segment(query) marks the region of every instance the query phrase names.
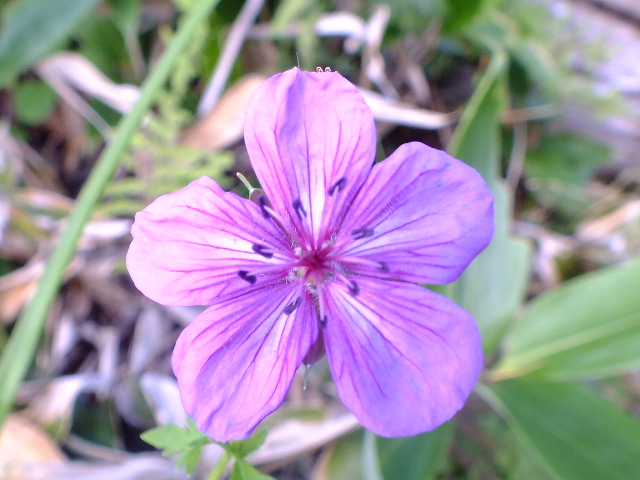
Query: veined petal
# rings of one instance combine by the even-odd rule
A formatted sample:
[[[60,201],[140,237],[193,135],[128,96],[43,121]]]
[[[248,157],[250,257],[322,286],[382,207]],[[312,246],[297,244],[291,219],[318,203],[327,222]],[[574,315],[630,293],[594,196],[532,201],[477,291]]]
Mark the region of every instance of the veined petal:
[[[218,441],[238,440],[248,437],[259,422],[282,403],[296,372],[309,348],[316,341],[318,326],[313,299],[292,283],[283,283],[269,288],[264,288],[219,304],[208,309],[183,331],[178,340],[172,359],[173,369],[178,381],[185,410],[194,420],[201,431]]]
[[[415,142],[402,145],[387,159],[375,165],[362,189],[356,198],[343,226],[340,241],[349,243],[342,253],[347,256],[370,260],[369,265],[350,265],[349,261],[344,261],[357,273],[420,283],[440,284],[454,281],[477,254],[489,244],[493,234],[493,197],[481,176],[476,170],[443,152]]]
[[[147,297],[165,305],[211,305],[216,302],[245,292],[266,283],[272,283],[286,276],[288,263],[292,255],[290,242],[273,222],[264,218],[258,205],[222,190],[216,182],[207,177],[203,177],[177,192],[161,196],[145,209],[137,214],[132,229],[133,240],[127,255],[127,268],[135,284]]]
[[[448,420],[462,407],[477,380],[482,363],[481,341],[477,328],[469,314],[446,298],[417,285],[366,278],[357,279],[359,291],[355,296],[335,281],[324,289],[327,320],[324,335],[328,360],[341,399],[365,427],[382,436],[407,436],[431,430]]]
[[[371,168],[375,156],[376,136],[372,113],[355,86],[336,72],[304,72],[296,68],[272,77],[256,90],[249,103],[245,118],[245,140],[254,170],[274,209],[294,225],[299,245],[317,246],[326,240],[345,213],[355,193],[360,188]]]

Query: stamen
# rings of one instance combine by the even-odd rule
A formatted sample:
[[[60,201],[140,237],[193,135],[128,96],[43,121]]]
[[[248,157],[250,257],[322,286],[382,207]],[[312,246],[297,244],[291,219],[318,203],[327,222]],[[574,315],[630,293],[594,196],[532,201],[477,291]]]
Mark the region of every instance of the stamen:
[[[328,189],[328,193],[331,197],[332,196],[337,193],[341,190],[343,189],[347,182],[347,181],[346,177],[342,177],[336,182]]]
[[[279,226],[282,231],[288,235],[292,242],[298,245],[304,249],[309,249],[307,238],[298,231],[296,225],[289,221],[285,222],[283,218],[272,208],[267,204],[264,209],[272,220]],[[288,214],[287,217],[290,221]]]
[[[319,321],[319,323],[322,328],[326,328],[328,320],[327,316],[325,314]]]
[[[358,295],[360,292],[360,290],[358,284],[353,280],[352,279],[349,283],[348,287],[349,291],[354,297]]]
[[[301,200],[298,198],[292,202],[292,206],[300,219],[305,218],[307,217],[307,213],[302,204]]]
[[[267,208],[269,205],[267,198],[263,195],[259,195],[257,201],[262,213],[264,218],[266,219],[270,219],[271,217],[270,213],[268,212]]]
[[[290,303],[284,308],[283,312],[285,315],[289,315],[293,313],[300,305],[302,302],[302,297],[297,297],[294,301]]]
[[[381,261],[377,261],[371,260],[367,258],[354,255],[329,255],[326,260],[330,262],[335,262],[339,263],[343,265],[359,265],[371,267],[375,268],[379,270],[384,273],[387,273],[391,270],[387,262]]]
[[[374,230],[370,228],[363,227],[354,230],[351,232],[354,239],[360,239],[369,237],[373,236],[374,232]]]
[[[241,270],[237,273],[239,277],[247,282],[252,285],[256,283],[257,279],[258,278],[254,275],[249,274],[249,272],[245,270]]]
[[[272,250],[265,246],[257,243],[253,243],[255,244],[252,244],[252,250],[256,253],[261,255],[266,258],[271,258],[274,256],[274,252]]]

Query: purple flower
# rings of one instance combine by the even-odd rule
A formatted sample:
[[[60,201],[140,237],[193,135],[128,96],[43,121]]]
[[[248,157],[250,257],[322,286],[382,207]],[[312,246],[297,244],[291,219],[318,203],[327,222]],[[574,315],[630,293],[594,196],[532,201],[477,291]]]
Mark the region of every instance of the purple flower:
[[[204,176],[178,192],[162,196],[136,215],[126,264],[137,287],[150,298],[165,305],[206,305],[211,306],[181,333],[172,358],[185,409],[202,431],[218,441],[247,438],[262,419],[280,406],[299,366],[326,356],[342,401],[368,429],[382,436],[411,435],[436,428],[459,411],[476,382],[483,361],[478,330],[470,315],[448,299],[416,284],[444,284],[455,280],[474,257],[489,243],[493,230],[493,198],[476,170],[440,151],[419,143],[402,144],[387,160],[373,166],[377,137],[372,113],[355,87],[335,72],[303,72],[295,68],[267,80],[254,94],[246,111],[245,140],[252,164],[265,193],[254,202],[222,190],[216,182]]]

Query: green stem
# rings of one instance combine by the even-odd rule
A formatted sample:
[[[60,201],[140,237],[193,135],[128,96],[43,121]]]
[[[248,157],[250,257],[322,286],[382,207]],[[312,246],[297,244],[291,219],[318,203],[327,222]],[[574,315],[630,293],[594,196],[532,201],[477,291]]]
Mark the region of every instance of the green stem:
[[[211,472],[207,479],[208,480],[219,480],[224,472],[228,464],[232,457],[232,456],[228,451],[224,451],[223,455],[218,461]]]
[[[69,218],[67,227],[61,236],[50,258],[35,295],[18,320],[0,360],[0,424],[1,426],[12,407],[18,387],[26,375],[31,364],[42,332],[47,314],[57,294],[66,268],[73,257],[84,228],[120,162],[122,156],[153,103],[156,96],[167,80],[177,60],[192,38],[219,0],[201,0],[188,11],[180,28],[161,59],[142,87],[140,98],[128,115],[121,120],[111,142],[101,156],[79,195],[74,209]]]

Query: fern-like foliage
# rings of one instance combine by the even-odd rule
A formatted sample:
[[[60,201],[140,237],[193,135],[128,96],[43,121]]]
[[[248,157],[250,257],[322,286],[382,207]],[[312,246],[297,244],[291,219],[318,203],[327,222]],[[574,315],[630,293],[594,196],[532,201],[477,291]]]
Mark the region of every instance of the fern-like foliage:
[[[158,95],[154,110],[146,120],[142,128],[133,138],[131,146],[122,163],[123,167],[119,175],[108,187],[99,210],[104,215],[131,215],[145,206],[160,195],[180,189],[190,182],[203,175],[213,178],[223,185],[232,183],[224,174],[232,167],[234,159],[230,152],[207,152],[195,149],[180,143],[180,135],[193,118],[193,113],[184,107],[184,100],[194,79],[199,73],[199,55],[207,39],[207,28],[205,24],[198,32],[183,54],[172,74],[165,89]],[[195,2],[191,0],[180,0],[175,2],[181,11],[188,9]],[[160,33],[164,43],[169,44],[174,33],[168,28]]]

